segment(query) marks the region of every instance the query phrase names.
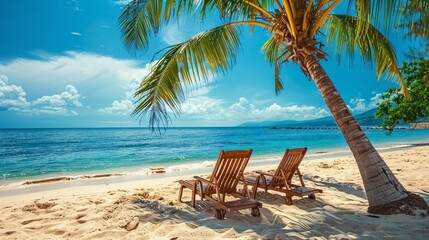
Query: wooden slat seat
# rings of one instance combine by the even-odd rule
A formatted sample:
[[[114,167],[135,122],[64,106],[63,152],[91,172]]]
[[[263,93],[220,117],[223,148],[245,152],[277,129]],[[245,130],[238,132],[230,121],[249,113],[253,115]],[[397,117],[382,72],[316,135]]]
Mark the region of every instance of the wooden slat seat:
[[[292,196],[296,196],[300,197],[307,196],[312,199],[315,199],[315,193],[322,193],[322,189],[311,188],[305,187],[305,185],[301,174],[298,168],[304,157],[307,150],[307,148],[298,148],[296,149],[287,149],[276,171],[272,174],[264,172],[258,171],[256,173],[260,174],[253,179],[247,178],[246,183],[252,186],[252,196],[255,200],[258,187],[262,187],[265,191],[271,190],[281,192],[286,194],[285,203],[288,205],[292,205]],[[294,175],[297,175],[300,181],[300,185],[293,184],[292,179]]]
[[[225,202],[221,205],[219,206],[223,209],[228,212],[237,211],[239,210],[252,208],[256,207],[261,208],[263,204],[258,201],[250,199],[246,199],[242,200],[241,199],[239,200]]]
[[[323,191],[320,189],[304,187],[299,187],[297,188],[293,188],[290,190],[291,194],[297,196],[305,196],[317,193],[321,193]]]
[[[178,199],[181,203],[181,200],[184,187],[192,190],[191,203],[194,208],[196,195],[200,196],[202,200],[207,200],[216,204],[216,218],[223,219],[226,212],[234,211],[251,208],[253,216],[259,216],[259,209],[263,205],[259,202],[254,200],[250,200],[247,195],[247,185],[244,179],[244,175],[243,173],[252,153],[251,148],[247,151],[240,150],[230,151],[221,151],[213,171],[209,179],[205,179],[194,175],[194,181],[179,180],[179,184],[181,185],[179,192]],[[229,194],[240,199],[233,201],[225,201],[225,194]],[[243,195],[237,191],[237,186],[240,181],[243,182]]]

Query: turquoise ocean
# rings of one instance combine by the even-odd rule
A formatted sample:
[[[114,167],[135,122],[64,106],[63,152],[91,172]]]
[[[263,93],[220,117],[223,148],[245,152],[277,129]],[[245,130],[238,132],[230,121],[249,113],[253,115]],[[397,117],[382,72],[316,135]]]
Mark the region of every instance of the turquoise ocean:
[[[246,149],[253,148],[252,159],[264,159],[275,156],[281,156],[286,148],[309,147],[309,154],[333,151],[340,149],[349,149],[339,129],[290,129],[248,128],[170,128],[160,134],[154,134],[145,128],[86,128],[84,129],[0,129],[0,185],[27,180],[59,176],[74,176],[79,174],[100,173],[136,173],[152,167],[162,167],[172,171],[176,171],[209,166],[216,160],[220,150]],[[366,134],[377,148],[398,145],[429,143],[429,130],[396,130],[389,137],[383,130],[365,130]]]

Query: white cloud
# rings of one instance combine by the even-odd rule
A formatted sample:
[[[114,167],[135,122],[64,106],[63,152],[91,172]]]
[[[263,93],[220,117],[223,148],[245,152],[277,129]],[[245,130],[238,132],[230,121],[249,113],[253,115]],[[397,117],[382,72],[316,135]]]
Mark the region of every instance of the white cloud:
[[[123,100],[114,100],[111,105],[112,106],[99,109],[98,111],[104,114],[126,115],[131,113],[133,109],[133,104],[131,100],[133,100],[135,91],[136,91],[140,84],[140,80],[137,79],[139,78],[132,78],[123,88],[125,92],[125,99]],[[151,67],[157,62],[147,63],[146,65],[142,72],[143,75],[139,77],[142,79],[149,74]]]
[[[126,93],[126,99],[132,99],[134,95],[135,91],[136,91],[140,84],[140,82],[139,80],[135,78],[136,79],[131,79],[127,85],[125,89]]]
[[[1,75],[0,76],[0,107],[11,108],[25,108],[29,106],[30,105],[25,98],[26,94],[22,87],[21,86],[13,85],[9,85],[7,76]]]
[[[196,97],[188,98],[182,105],[181,109],[183,114],[189,115],[193,115],[193,117],[213,120],[211,119],[216,119],[218,114],[223,111],[224,111],[222,107],[223,101],[218,99],[215,99],[204,96],[198,96]]]
[[[210,108],[214,108],[214,105],[221,104],[223,101],[217,101],[210,98],[204,96],[216,87],[210,85],[216,80],[216,75],[209,75],[207,80],[206,78],[203,85],[193,88],[182,86],[187,97],[187,101],[182,105],[182,111],[195,114],[203,114],[204,111],[208,112]],[[109,107],[99,109],[99,111],[105,114],[109,114],[122,115],[130,114],[133,107],[134,95],[141,82],[141,80],[149,74],[151,68],[155,65],[157,61],[153,61],[155,62],[148,63],[142,71],[143,75],[139,76],[139,78],[132,78],[123,89],[125,90],[125,99],[121,100],[114,100],[111,106]],[[128,107],[128,111],[127,109],[118,107],[119,105]],[[171,111],[168,109],[169,113]]]
[[[11,111],[22,113],[33,114],[69,115],[78,115],[78,113],[71,108],[83,106],[80,102],[81,95],[80,95],[75,87],[71,85],[67,85],[63,93],[47,96],[43,96],[29,103],[25,97],[27,95],[21,86],[14,85],[10,85],[6,76],[0,74],[0,107],[4,107]]]
[[[301,120],[317,118],[326,116],[330,114],[326,110],[312,106],[301,105],[283,106],[276,103],[264,108],[258,108],[247,99],[243,97],[240,97],[238,102],[225,106],[225,102],[223,100],[211,98],[205,96],[189,97],[182,105],[182,116],[197,119],[212,121],[221,120],[227,122],[239,123],[246,121],[284,120]]]
[[[75,87],[71,85],[67,85],[64,92],[48,96],[44,96],[37,99],[31,102],[31,108],[29,112],[25,110],[21,112],[28,112],[38,114],[66,115],[78,115],[78,113],[72,109],[83,106],[80,101],[81,96],[78,91]]]
[[[194,22],[189,19],[181,18],[177,23],[164,26],[160,29],[159,36],[163,42],[169,45],[177,44],[185,41],[189,39],[197,34],[213,27],[215,24],[206,22],[203,28],[203,25],[195,25]]]
[[[80,96],[85,96],[85,101],[82,105],[93,107],[100,110],[98,113],[109,114],[117,114],[121,115],[125,114],[123,109],[117,107],[120,105],[132,106],[130,103],[134,102],[133,96],[141,81],[150,71],[151,67],[157,62],[148,63],[144,65],[139,61],[117,59],[112,57],[83,52],[78,52],[70,51],[62,55],[39,54],[39,59],[25,59],[19,58],[7,63],[0,63],[0,72],[14,79],[15,85],[19,86],[23,89],[27,89],[27,94],[22,96],[22,100],[20,104],[29,104],[25,98],[29,98],[36,99],[43,95],[47,95],[46,92],[55,92],[67,85],[71,85],[80,90],[79,92]],[[208,86],[201,86],[198,88],[189,90],[186,94],[190,96],[200,96],[209,92],[214,87]],[[59,99],[51,98],[41,98],[36,102],[52,102]],[[14,97],[14,102],[8,101],[10,108],[19,104],[18,99]],[[214,77],[209,77],[208,83],[214,82]],[[3,105],[6,105],[6,100],[3,98]],[[20,109],[23,113],[23,108],[15,108],[14,110]]]
[[[355,107],[349,106],[350,111],[355,112],[362,112],[368,110],[366,106],[366,102],[365,99],[357,99],[351,98],[350,100],[350,104],[351,104]]]
[[[240,97],[238,103],[235,103],[230,106],[229,107],[228,109],[233,112],[244,112],[250,109],[250,104],[249,104],[247,99],[243,97]]]
[[[204,96],[211,92],[214,88],[215,90],[215,86],[207,85],[203,85],[205,86],[201,86],[195,89],[189,90],[191,89],[187,89],[184,87],[186,93],[185,93],[187,97],[191,97]],[[210,79],[209,81],[211,81]]]
[[[80,36],[82,36],[82,34],[78,32],[70,32],[71,35]]]
[[[161,38],[163,42],[169,45],[177,44],[182,42],[188,39],[190,37],[187,37],[187,31],[182,28],[180,30],[178,26],[173,24],[174,25],[168,25],[164,27],[162,32],[161,33]]]
[[[146,76],[154,63],[149,63],[145,65],[138,61],[118,59],[112,57],[99,55],[90,53],[69,51],[62,55],[39,54],[39,59],[25,59],[19,58],[7,63],[0,63],[0,72],[14,79],[15,85],[19,86],[27,91],[26,95],[22,95],[22,99],[21,104],[27,104],[25,98],[30,98],[35,99],[47,94],[45,92],[56,92],[60,89],[64,89],[64,86],[70,85],[80,90],[79,94],[85,97],[85,105],[94,107],[98,109],[111,108],[114,115],[113,101],[121,103],[124,99],[132,101],[132,97],[142,78]],[[19,105],[18,98],[14,98],[14,102],[8,101],[9,107]],[[53,98],[46,98],[38,100],[43,102],[58,100]],[[6,105],[6,99],[2,98],[3,105]],[[15,90],[19,92],[19,88]]]
[[[362,112],[370,110],[377,107],[377,102],[378,104],[381,100],[381,97],[382,93],[373,92],[371,93],[375,94],[374,96],[370,98],[370,100],[369,104],[365,103],[367,102],[365,99],[361,98],[351,98],[349,102],[350,104],[351,105],[347,105],[350,110],[351,111],[355,113],[362,113]]]
[[[140,67],[140,62],[129,60],[116,59],[112,57],[82,52],[69,51],[62,55],[39,54],[39,59],[25,59],[19,58],[5,64],[0,64],[0,72],[26,88],[31,88],[33,90],[41,90],[45,91],[47,87],[56,88],[61,88],[66,85],[71,84],[81,89],[88,89],[92,95],[104,90],[116,92],[118,87],[125,87],[131,79],[147,75],[149,69]]]
[[[373,108],[377,107],[377,104],[381,102],[381,97],[382,93],[376,93],[376,95],[369,100],[371,100],[369,106],[369,108]]]
[[[119,100],[114,100],[111,107],[108,107],[100,109],[98,111],[105,114],[110,114],[125,115],[129,115],[133,109],[133,103],[129,100],[125,100],[117,101]]]
[[[267,108],[258,109],[253,106],[253,110],[251,112],[255,119],[274,120],[279,120],[277,119],[286,120],[300,120],[313,119],[323,117],[329,115],[329,114],[326,110],[322,108],[318,108],[313,106],[301,105],[282,106],[276,103],[274,103]]]
[[[79,100],[81,96],[75,87],[71,85],[67,85],[64,92],[57,94],[49,96],[44,96],[32,102],[32,106],[34,106],[38,108],[43,108],[47,109],[52,108],[56,108],[77,107],[81,107],[82,105]]]

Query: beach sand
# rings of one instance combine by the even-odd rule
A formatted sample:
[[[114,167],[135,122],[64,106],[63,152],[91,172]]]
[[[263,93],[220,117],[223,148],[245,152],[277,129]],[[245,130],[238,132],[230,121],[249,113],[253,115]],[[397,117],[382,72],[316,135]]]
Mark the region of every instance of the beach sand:
[[[375,216],[367,213],[367,203],[357,167],[351,155],[302,162],[300,169],[308,186],[322,189],[323,193],[316,195],[316,201],[305,198],[293,198],[294,205],[290,206],[285,205],[283,196],[274,192],[265,193],[260,190],[257,195],[263,206],[260,217],[252,217],[249,210],[227,213],[225,221],[215,219],[211,203],[197,201],[197,209],[192,208],[189,203],[190,191],[184,190],[184,203],[177,202],[177,195],[179,187],[178,180],[192,177],[192,176],[121,182],[97,185],[89,185],[60,188],[51,187],[57,183],[39,184],[47,190],[0,197],[0,239],[238,239],[357,239],[361,238],[376,239],[386,238],[399,239],[429,239],[429,216],[418,215],[414,216],[399,215],[387,216]],[[429,203],[429,146],[412,146],[387,151],[382,153],[383,158],[406,189],[422,196]],[[266,171],[276,169],[271,165],[251,169],[247,169],[249,173],[258,169]]]

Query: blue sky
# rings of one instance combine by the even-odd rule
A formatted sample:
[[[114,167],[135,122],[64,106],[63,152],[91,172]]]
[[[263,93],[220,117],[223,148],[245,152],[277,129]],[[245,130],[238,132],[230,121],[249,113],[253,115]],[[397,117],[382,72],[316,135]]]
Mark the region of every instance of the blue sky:
[[[130,116],[134,101],[132,95],[139,82],[149,71],[153,54],[164,47],[184,40],[205,29],[216,26],[220,23],[215,19],[210,19],[203,25],[197,25],[190,21],[181,21],[179,25],[168,25],[153,39],[148,52],[134,54],[127,51],[122,42],[117,20],[125,1],[113,0],[62,0],[26,1],[1,0],[0,7],[3,11],[0,17],[0,128],[41,127],[124,127],[147,126],[147,120],[143,119],[140,126],[139,119]],[[286,90],[276,97],[274,90],[273,68],[268,65],[260,51],[261,46],[267,38],[267,34],[257,29],[253,34],[243,31],[242,46],[234,68],[224,76],[218,76],[209,84],[196,91],[188,91],[186,100],[183,104],[181,117],[173,120],[172,126],[234,126],[247,121],[292,120],[300,120],[311,119],[331,115],[313,82],[306,79],[297,66],[291,63],[283,66],[281,76]],[[377,81],[374,69],[364,68],[359,59],[355,59],[352,67],[343,62],[340,66],[334,57],[329,56],[322,64],[353,113],[359,113],[375,107],[379,94],[389,88],[398,86],[388,81]],[[392,39],[400,62],[404,61],[402,54],[408,48],[409,40],[405,41],[399,36]]]

